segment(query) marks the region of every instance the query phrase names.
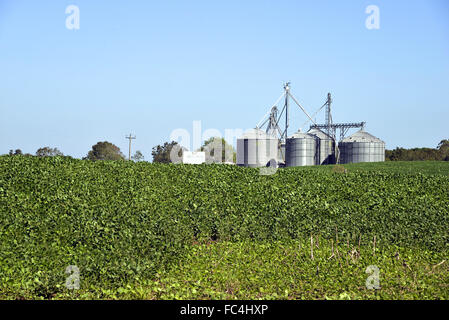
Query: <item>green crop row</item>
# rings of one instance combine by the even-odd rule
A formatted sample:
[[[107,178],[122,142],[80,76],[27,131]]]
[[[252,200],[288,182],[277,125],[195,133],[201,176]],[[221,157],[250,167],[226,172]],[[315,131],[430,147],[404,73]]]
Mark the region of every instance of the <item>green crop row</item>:
[[[404,174],[393,172],[358,172],[338,173],[327,170],[303,170],[299,168],[280,170],[271,176],[260,175],[259,170],[223,165],[203,165],[195,166],[103,161],[95,162],[61,158],[5,157],[0,157],[0,290],[7,297],[9,292],[21,292],[46,298],[63,290],[67,266],[76,265],[82,270],[83,286],[95,285],[107,288],[115,288],[138,279],[148,279],[182,259],[191,244],[208,240],[231,241],[275,241],[307,238],[312,234],[328,239],[339,239],[343,242],[370,244],[376,236],[377,246],[396,245],[444,251],[449,250],[449,176],[440,175]]]
[[[96,289],[60,294],[62,299],[70,298],[89,299],[95,298],[108,299],[222,299],[227,300],[238,299],[242,300],[265,299],[395,299],[449,299],[449,266],[447,253],[436,253],[423,249],[408,249],[389,246],[374,250],[373,245],[341,244],[337,248],[334,242],[316,238],[317,242],[312,243],[307,239],[284,242],[271,242],[267,243],[243,241],[235,243],[225,242],[215,242],[192,246],[183,260],[173,266],[171,270],[159,273],[154,279],[128,284],[114,291]],[[374,287],[374,268],[377,268],[378,286]]]

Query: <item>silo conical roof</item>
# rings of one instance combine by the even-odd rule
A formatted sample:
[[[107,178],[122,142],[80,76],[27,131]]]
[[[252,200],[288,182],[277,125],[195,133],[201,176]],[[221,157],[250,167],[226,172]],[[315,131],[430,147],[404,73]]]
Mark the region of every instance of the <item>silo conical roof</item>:
[[[302,132],[299,129],[298,131],[290,136],[289,139],[295,138],[296,139],[309,139],[314,137],[310,134]]]
[[[308,134],[316,136],[320,139],[331,139],[332,141],[332,137],[331,137],[326,133],[319,129],[315,128],[308,130]]]
[[[276,139],[278,138],[274,135],[268,134],[264,131],[260,129],[256,128],[252,129],[250,129],[246,131],[245,132],[239,139]]]
[[[385,142],[378,138],[363,130],[360,130],[350,136],[342,140],[341,142],[364,142],[379,143],[383,143]]]

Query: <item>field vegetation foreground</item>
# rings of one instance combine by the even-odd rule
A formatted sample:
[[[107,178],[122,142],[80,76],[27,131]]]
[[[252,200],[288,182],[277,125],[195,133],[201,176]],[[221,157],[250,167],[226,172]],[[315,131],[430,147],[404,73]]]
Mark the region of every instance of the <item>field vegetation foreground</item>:
[[[167,165],[121,161],[87,161],[58,157],[40,158],[3,155],[0,159],[0,299],[15,299],[273,299],[449,299],[449,162],[359,164],[345,166],[346,171],[331,166],[321,167],[280,169],[272,176],[259,175],[259,170],[225,165]],[[74,265],[79,271],[79,289],[68,289],[65,284],[74,272],[66,269]],[[377,289],[366,288],[373,276],[373,266],[377,267],[379,279]]]

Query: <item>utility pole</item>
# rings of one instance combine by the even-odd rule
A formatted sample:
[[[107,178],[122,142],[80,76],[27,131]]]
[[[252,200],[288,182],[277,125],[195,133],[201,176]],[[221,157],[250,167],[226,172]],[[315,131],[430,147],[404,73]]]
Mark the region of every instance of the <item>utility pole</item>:
[[[327,101],[326,116],[326,120],[325,118],[327,128],[326,132],[328,136],[333,137],[335,138],[332,127],[331,105],[332,101],[331,97],[331,93],[328,93]]]
[[[335,140],[335,136],[332,127],[331,105],[332,101],[331,97],[331,93],[328,93],[327,98],[327,104],[325,117],[326,127],[326,132],[328,137],[332,138],[335,141],[333,142],[334,146],[333,146],[335,154],[338,150],[337,149],[337,144]],[[327,141],[326,146],[326,153],[329,154],[332,148],[332,145],[331,147]],[[326,159],[326,164],[329,164],[330,158]]]
[[[129,136],[124,137],[129,140],[129,160],[131,160],[131,143],[133,139],[136,139],[136,136],[133,137],[130,133]]]

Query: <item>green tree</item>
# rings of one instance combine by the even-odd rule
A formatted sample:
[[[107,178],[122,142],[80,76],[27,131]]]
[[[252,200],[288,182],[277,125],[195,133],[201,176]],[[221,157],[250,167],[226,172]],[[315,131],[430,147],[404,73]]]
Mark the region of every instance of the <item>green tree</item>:
[[[9,152],[9,156],[12,156],[23,155],[22,151],[20,150],[22,149],[17,149],[14,151],[15,150],[10,150]]]
[[[41,157],[45,157],[60,156],[64,156],[64,154],[59,150],[57,148],[43,147],[44,148],[39,148],[36,152],[36,156]]]
[[[386,150],[386,160],[393,161],[441,161],[447,158],[449,162],[449,140],[442,140],[436,149],[430,148],[417,148],[407,149],[398,147],[393,150]]]
[[[135,162],[143,161],[144,159],[144,157],[141,151],[137,150],[133,156],[132,155],[132,160],[137,161]]]
[[[177,142],[173,141],[171,142],[165,142],[162,146],[158,145],[152,148],[153,162],[158,163],[179,163],[182,158],[182,153],[185,148],[182,148]]]
[[[200,151],[204,151],[206,154],[206,163],[220,163],[229,162],[236,163],[236,153],[232,145],[228,144],[224,138],[218,137],[212,137],[204,142],[203,146],[200,149]]]
[[[102,142],[99,142],[96,144],[92,146],[92,150],[89,151],[87,155],[84,159],[95,161],[98,160],[123,160],[126,158],[125,157],[122,153],[118,147],[111,143],[106,141]]]
[[[447,139],[445,139],[440,142],[437,147],[443,161],[449,161],[449,140]]]

